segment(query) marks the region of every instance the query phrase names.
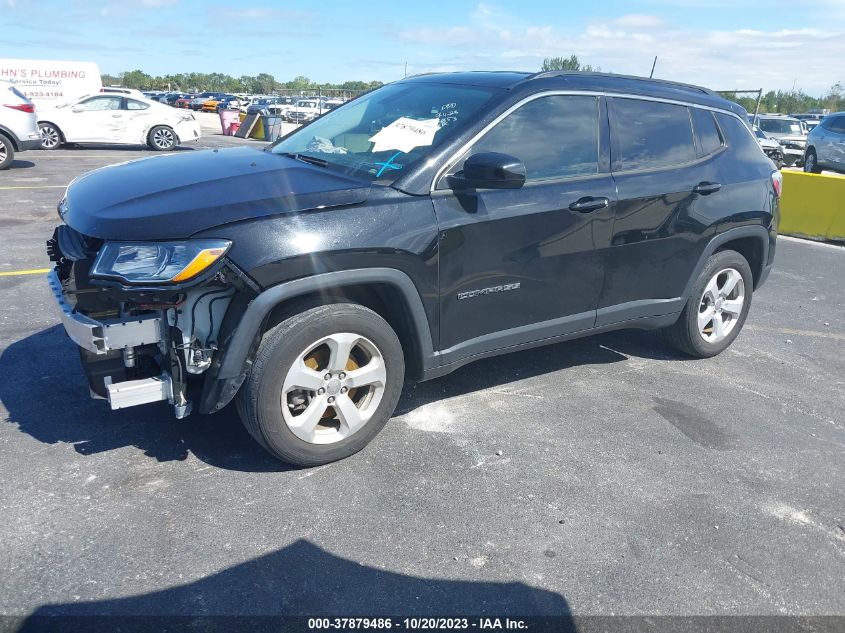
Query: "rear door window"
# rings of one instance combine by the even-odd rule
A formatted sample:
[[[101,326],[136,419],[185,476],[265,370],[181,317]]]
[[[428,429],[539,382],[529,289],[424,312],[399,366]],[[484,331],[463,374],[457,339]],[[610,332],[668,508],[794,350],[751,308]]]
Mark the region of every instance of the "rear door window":
[[[611,127],[612,169],[616,171],[624,171],[670,167],[694,161],[696,156],[689,111],[685,106],[625,98],[611,98],[610,102],[611,108]]]
[[[712,112],[698,108],[691,108],[691,112],[700,150],[699,156],[707,156],[717,151],[722,147],[723,143]]]

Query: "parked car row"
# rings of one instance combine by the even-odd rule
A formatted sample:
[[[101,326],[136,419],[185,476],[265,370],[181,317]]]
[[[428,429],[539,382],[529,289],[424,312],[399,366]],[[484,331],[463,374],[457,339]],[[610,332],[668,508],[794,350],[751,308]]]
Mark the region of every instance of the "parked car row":
[[[36,109],[35,105],[11,83],[0,80],[0,169],[9,168],[17,152],[36,149],[53,150],[64,144],[144,144],[157,151],[170,151],[180,144],[198,140],[201,135],[200,125],[192,113],[179,112],[130,89],[104,88],[99,92],[59,105]]]
[[[281,116],[287,121],[294,123],[302,123],[309,122],[344,103],[344,99],[322,96],[306,97],[259,95],[240,95],[217,92],[205,92],[197,94],[175,92],[157,94],[150,98],[175,107],[207,112],[218,112],[223,109],[236,109],[249,114],[265,114]]]
[[[761,147],[778,168],[785,166],[802,166],[805,172],[818,174],[825,170],[837,171],[845,174],[845,112],[836,112],[831,114],[807,113],[790,115],[768,114],[749,115],[748,120]]]

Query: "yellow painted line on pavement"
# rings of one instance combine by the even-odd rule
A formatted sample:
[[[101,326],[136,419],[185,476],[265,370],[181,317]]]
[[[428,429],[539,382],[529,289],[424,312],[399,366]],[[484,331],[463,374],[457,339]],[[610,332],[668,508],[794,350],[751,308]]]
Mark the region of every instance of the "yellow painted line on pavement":
[[[66,188],[68,185],[30,185],[26,186],[0,186],[0,190],[20,190],[33,189],[56,188]]]
[[[23,275],[46,274],[52,269],[46,268],[42,269],[31,269],[15,271],[0,272],[0,277],[5,277]]]

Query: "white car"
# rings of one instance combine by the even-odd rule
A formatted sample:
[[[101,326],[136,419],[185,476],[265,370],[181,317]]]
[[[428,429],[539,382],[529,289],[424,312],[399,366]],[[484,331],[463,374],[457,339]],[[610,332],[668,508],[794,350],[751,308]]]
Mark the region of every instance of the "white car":
[[[0,169],[7,169],[13,161],[16,152],[32,149],[38,149],[40,145],[40,134],[38,130],[37,120],[33,103],[11,83],[0,80]]]
[[[289,122],[296,123],[304,123],[312,121],[320,116],[328,110],[321,99],[304,99],[298,101],[291,107],[286,110],[283,115]]]
[[[144,98],[134,98],[116,94],[100,94],[85,97],[64,106],[38,112],[38,122],[41,132],[41,148],[49,150],[55,149],[64,143],[127,144],[148,144],[153,150],[168,151],[173,149],[179,144],[198,140],[201,135],[200,125],[193,114]]]

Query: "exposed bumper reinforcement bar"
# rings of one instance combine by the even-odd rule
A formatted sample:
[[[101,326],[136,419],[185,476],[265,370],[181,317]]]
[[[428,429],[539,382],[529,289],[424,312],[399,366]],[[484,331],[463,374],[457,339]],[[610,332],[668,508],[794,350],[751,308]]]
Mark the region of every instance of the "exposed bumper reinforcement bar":
[[[61,313],[62,323],[69,337],[79,346],[96,354],[104,354],[110,351],[149,344],[158,344],[162,339],[162,328],[161,319],[157,316],[148,316],[129,319],[114,319],[97,321],[75,312],[65,299],[62,290],[62,286],[55,271],[51,271],[48,276],[48,281]]]

